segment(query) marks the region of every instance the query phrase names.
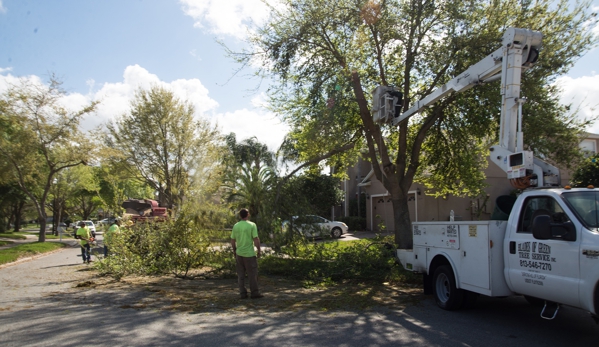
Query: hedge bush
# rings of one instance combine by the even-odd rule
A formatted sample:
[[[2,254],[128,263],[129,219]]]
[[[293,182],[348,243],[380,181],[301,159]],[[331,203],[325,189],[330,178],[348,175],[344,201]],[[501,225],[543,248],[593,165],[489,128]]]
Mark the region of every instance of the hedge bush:
[[[362,231],[367,230],[366,225],[366,218],[362,217],[352,216],[348,216],[350,217],[343,217],[339,218],[339,221],[343,222],[348,225],[349,230],[352,231]]]

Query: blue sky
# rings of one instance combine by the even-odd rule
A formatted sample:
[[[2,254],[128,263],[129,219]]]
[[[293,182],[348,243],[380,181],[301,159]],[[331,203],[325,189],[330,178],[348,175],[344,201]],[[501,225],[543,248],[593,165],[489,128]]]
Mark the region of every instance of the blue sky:
[[[266,12],[259,0],[64,0],[0,0],[0,91],[19,76],[46,81],[50,72],[57,73],[69,95],[65,103],[75,106],[100,98],[102,103],[95,116],[86,118],[83,125],[85,129],[91,129],[127,111],[131,97],[136,89],[158,83],[173,89],[178,96],[190,100],[196,107],[198,113],[218,123],[223,133],[236,132],[238,140],[254,136],[274,150],[279,146],[288,128],[262,106],[264,85],[256,92],[249,92],[258,85],[258,81],[247,78],[247,74],[233,75],[238,66],[225,56],[222,47],[214,41],[218,38],[234,49],[241,47],[247,24],[251,21],[259,23],[266,17]],[[583,115],[590,115],[599,99],[599,78],[596,74],[599,51],[595,49],[582,58],[567,76],[557,79],[564,89],[563,101],[581,105]],[[588,130],[599,134],[599,123]],[[593,3],[599,9],[599,0]]]

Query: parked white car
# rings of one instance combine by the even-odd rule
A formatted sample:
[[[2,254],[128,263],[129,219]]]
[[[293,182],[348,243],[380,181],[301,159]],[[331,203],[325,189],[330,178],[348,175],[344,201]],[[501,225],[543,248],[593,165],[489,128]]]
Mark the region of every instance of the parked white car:
[[[98,220],[98,224],[100,224],[104,226],[109,226],[113,224],[119,218],[111,217],[109,218],[105,218],[99,221]]]
[[[348,232],[348,226],[344,223],[336,221],[331,221],[322,217],[314,215],[307,215],[303,216],[296,216],[292,217],[294,230],[301,233],[308,238],[331,236],[333,238],[338,238]],[[284,231],[292,225],[289,221],[284,221],[282,227]]]

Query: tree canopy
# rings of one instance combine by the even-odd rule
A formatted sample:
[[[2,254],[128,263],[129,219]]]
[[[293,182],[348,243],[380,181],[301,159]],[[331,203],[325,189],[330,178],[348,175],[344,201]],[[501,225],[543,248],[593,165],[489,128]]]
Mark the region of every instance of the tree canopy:
[[[360,149],[366,149],[376,177],[390,193],[394,209],[396,241],[401,248],[411,248],[411,233],[407,199],[409,188],[414,181],[420,181],[442,195],[478,195],[485,186],[481,170],[486,164],[489,145],[496,142],[501,100],[498,84],[490,84],[446,97],[428,109],[395,127],[375,124],[371,116],[369,92],[379,85],[396,86],[404,95],[403,109],[407,110],[411,105],[498,48],[503,34],[509,26],[541,31],[544,36],[541,56],[536,67],[522,77],[522,93],[529,101],[524,107],[525,146],[561,165],[577,155],[578,136],[586,124],[568,113],[565,106],[558,104],[559,90],[551,83],[571,67],[575,60],[596,44],[596,38],[591,31],[596,19],[589,9],[589,1],[572,5],[570,1],[503,1],[360,0],[282,0],[271,6],[271,19],[256,30],[249,40],[251,50],[229,53],[242,64],[259,68],[258,75],[274,77],[278,81],[269,88],[270,106],[292,127],[287,144],[301,161],[327,157],[330,164],[352,164]],[[350,149],[340,153],[339,148]]]
[[[180,207],[187,194],[192,191],[195,184],[208,181],[213,170],[220,160],[220,134],[208,121],[198,118],[191,103],[177,98],[172,91],[155,85],[148,90],[138,90],[132,103],[130,111],[118,119],[115,124],[109,125],[110,136],[107,142],[114,150],[116,161],[120,160],[129,168],[132,175],[136,175],[159,193],[160,203],[169,208]]]
[[[35,206],[40,222],[39,242],[45,242],[46,204],[50,190],[58,173],[65,169],[88,163],[94,152],[94,147],[79,129],[79,123],[84,116],[93,112],[97,103],[93,102],[79,110],[72,111],[61,105],[61,100],[65,93],[60,87],[60,82],[52,77],[48,85],[21,78],[18,84],[12,86],[1,96],[0,129],[0,152],[3,167],[7,169],[10,182],[15,182]]]
[[[574,172],[572,176],[571,181],[572,186],[577,187],[586,187],[590,185],[595,187],[599,187],[599,154],[596,154],[593,156],[585,159],[578,167]]]

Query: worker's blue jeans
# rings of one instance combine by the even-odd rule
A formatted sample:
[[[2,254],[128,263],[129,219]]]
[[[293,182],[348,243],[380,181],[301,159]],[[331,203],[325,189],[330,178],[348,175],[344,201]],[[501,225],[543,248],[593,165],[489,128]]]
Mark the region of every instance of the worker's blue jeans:
[[[91,261],[91,254],[90,249],[90,245],[89,243],[85,245],[81,245],[81,252],[83,260],[83,262],[87,262]]]

